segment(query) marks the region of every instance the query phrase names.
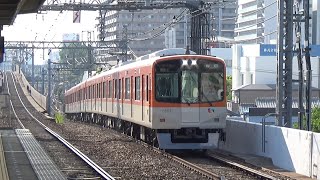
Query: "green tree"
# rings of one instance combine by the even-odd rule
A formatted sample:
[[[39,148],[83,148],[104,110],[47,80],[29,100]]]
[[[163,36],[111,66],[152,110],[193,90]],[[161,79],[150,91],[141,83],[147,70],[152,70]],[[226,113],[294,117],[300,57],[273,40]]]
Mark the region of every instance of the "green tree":
[[[227,76],[226,80],[227,86],[227,93],[226,91],[227,96],[227,100],[231,100],[232,98],[232,94],[231,90],[232,86],[232,76],[228,75],[230,76]]]
[[[84,72],[90,68],[93,69],[92,65],[93,61],[93,57],[91,57],[91,62],[87,62],[89,61],[88,59],[89,49],[85,44],[77,43],[66,43],[65,45],[64,43],[64,48],[60,50],[59,54],[60,58],[60,62],[58,63],[63,63],[65,68],[66,67],[68,68],[66,69],[57,70],[56,73],[59,73],[59,80],[57,80],[54,92],[57,96],[61,102],[63,102],[64,94],[64,89],[63,87],[76,85],[77,84],[82,81],[83,76]],[[63,85],[59,84],[62,82],[66,83]]]
[[[68,81],[71,82],[75,82],[73,81],[79,82],[81,81],[83,74],[86,69],[89,69],[89,66],[91,66],[88,61],[88,49],[87,45],[74,43],[72,44],[65,45],[65,49],[64,47],[59,53],[60,57],[60,63],[66,63],[71,65],[67,65],[73,70],[68,71]]]
[[[320,132],[320,107],[314,107],[313,109],[312,107],[311,120],[311,128],[313,132]],[[304,116],[303,121],[303,129],[308,129],[306,128],[307,126],[306,119]],[[299,128],[298,123],[294,123],[293,126],[293,127],[298,129]]]

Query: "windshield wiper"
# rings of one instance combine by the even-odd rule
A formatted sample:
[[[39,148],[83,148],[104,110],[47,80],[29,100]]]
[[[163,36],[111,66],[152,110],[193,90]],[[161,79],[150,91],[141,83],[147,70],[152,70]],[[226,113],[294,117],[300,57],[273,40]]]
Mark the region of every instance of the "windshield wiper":
[[[182,99],[190,106],[190,104],[191,104],[189,100],[185,98]]]
[[[202,93],[202,91],[200,91],[202,96],[204,96],[207,101],[211,107],[212,106],[212,102],[211,101],[210,102],[206,95],[204,93]],[[193,76],[191,75],[191,78],[194,82],[199,83],[195,81],[195,79],[193,78]],[[201,87],[200,87],[201,88]],[[202,90],[202,89],[201,89]],[[199,101],[200,102],[200,101]]]
[[[210,101],[209,100],[207,96],[203,93],[201,91],[201,94],[204,98],[205,96],[205,98],[210,105],[211,106],[212,106],[212,102]]]

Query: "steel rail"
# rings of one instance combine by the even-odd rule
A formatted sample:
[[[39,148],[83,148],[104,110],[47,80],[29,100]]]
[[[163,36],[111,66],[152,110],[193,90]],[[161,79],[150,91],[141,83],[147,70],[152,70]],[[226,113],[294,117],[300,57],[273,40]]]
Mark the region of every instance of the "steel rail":
[[[207,153],[206,156],[211,159],[215,160],[228,165],[229,166],[242,170],[248,173],[253,174],[258,177],[264,179],[272,180],[276,180],[277,178],[274,177],[261,172],[256,170],[249,167],[247,167],[238,163],[234,162],[222,157],[212,153]]]
[[[20,119],[17,115],[12,102],[11,97],[10,91],[9,88],[8,78],[6,74],[7,73],[3,73],[3,74],[5,77],[7,88],[8,94],[10,99],[9,99],[11,107],[16,118],[16,119],[23,130],[24,128],[25,130],[25,128],[21,121],[20,120]],[[14,78],[13,81],[14,83]]]
[[[48,132],[56,138],[76,154],[83,160],[100,175],[106,179],[107,180],[115,180],[113,177],[106,172],[99,166],[96,164],[89,158],[76,148],[74,146],[52,130],[39,121],[38,119],[34,117],[26,107],[21,98],[18,92],[15,82],[13,80],[13,83],[19,99],[21,103],[30,116],[36,121]],[[11,73],[12,79],[13,77],[13,73]]]
[[[157,148],[147,143],[133,138],[134,137],[129,136],[127,137],[134,139],[132,140],[136,140],[136,142],[148,148],[150,148],[151,147],[153,151],[166,157],[167,158],[172,160],[191,170],[192,170],[210,179],[224,180],[225,179],[224,176],[221,176],[207,170],[189,162],[171,154],[164,152]]]
[[[191,163],[176,156],[170,155],[171,156],[167,156],[170,158],[176,162],[177,162],[188,168],[197,172],[211,179],[217,179],[221,180],[225,178],[224,177],[211,172],[194,164]]]
[[[49,132],[49,133],[55,137],[66,146],[76,154],[91,167],[103,177],[108,180],[114,180],[114,178],[106,172],[99,166],[95,163],[88,157],[75,147],[70,143],[60,136],[60,135],[48,128],[45,128],[45,130]]]

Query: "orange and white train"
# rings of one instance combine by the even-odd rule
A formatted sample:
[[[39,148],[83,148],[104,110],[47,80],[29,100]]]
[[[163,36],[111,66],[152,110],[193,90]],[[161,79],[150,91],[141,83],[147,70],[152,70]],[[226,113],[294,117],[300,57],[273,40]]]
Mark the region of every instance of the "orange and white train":
[[[134,137],[156,145],[163,149],[211,149],[216,148],[218,142],[224,135],[223,131],[226,125],[226,68],[223,60],[214,56],[197,55],[192,52],[185,55],[185,49],[176,48],[174,49],[167,49],[143,56],[134,61],[128,61],[118,65],[111,69],[89,78],[65,92],[65,113],[71,118],[83,121],[89,121],[120,130],[125,133]]]

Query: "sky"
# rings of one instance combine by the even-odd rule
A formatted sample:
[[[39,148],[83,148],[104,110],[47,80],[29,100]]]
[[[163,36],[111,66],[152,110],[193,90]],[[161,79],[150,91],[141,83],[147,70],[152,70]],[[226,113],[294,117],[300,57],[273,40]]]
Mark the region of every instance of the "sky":
[[[94,31],[96,37],[96,30],[95,26],[99,21],[95,20],[98,15],[98,12],[89,12],[81,11],[81,16],[80,23],[73,23],[73,11],[63,11],[62,13],[55,11],[52,12],[42,12],[42,14],[34,14],[18,15],[14,21],[13,25],[8,26],[4,26],[1,35],[5,37],[5,41],[62,41],[63,34],[68,33],[77,33],[80,35],[80,39],[87,40],[87,31]],[[35,53],[35,64],[43,64],[43,51],[38,49]]]

